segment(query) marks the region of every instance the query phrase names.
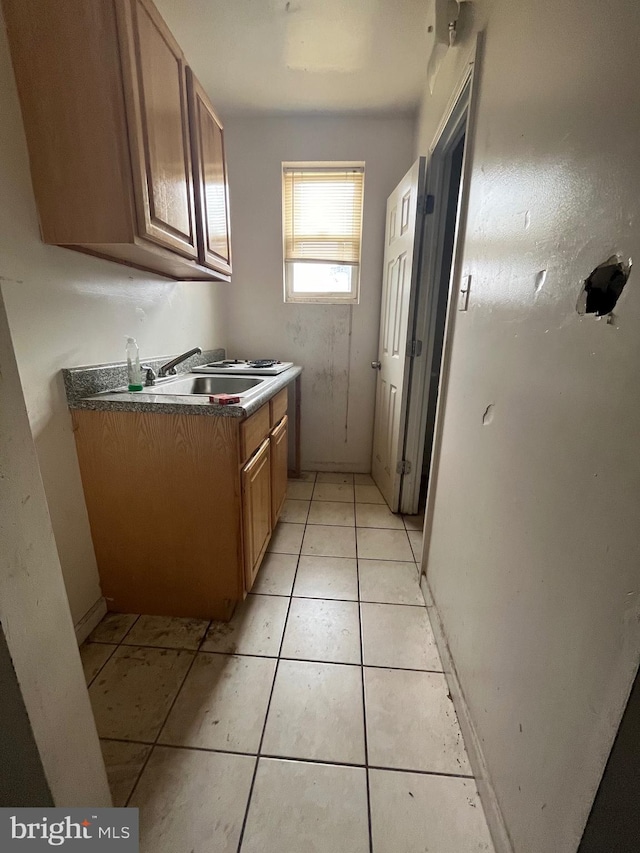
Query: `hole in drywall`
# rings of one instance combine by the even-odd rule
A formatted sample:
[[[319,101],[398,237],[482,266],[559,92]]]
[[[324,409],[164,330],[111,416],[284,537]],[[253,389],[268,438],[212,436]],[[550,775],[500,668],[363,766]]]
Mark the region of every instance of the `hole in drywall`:
[[[547,269],[541,269],[536,275],[534,279],[534,291],[536,294],[540,292],[544,286],[546,280],[547,274]]]
[[[623,261],[620,255],[614,255],[596,267],[585,281],[577,305],[578,314],[594,314],[599,317],[611,314],[628,280],[632,265],[631,260]]]
[[[493,421],[494,415],[494,411],[495,407],[494,404],[489,404],[485,410],[483,416],[482,421],[483,425],[489,425]]]

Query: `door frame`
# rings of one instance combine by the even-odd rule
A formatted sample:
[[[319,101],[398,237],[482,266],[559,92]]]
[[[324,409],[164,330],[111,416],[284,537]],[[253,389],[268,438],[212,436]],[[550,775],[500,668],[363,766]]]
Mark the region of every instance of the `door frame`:
[[[471,165],[470,151],[475,121],[478,69],[483,35],[479,33],[429,149],[426,174],[426,193],[434,199],[433,214],[425,216],[420,275],[410,339],[422,342],[422,357],[412,358],[408,384],[407,410],[403,459],[410,461],[410,470],[401,478],[400,511],[405,514],[414,514],[418,511],[427,426],[427,405],[434,357],[436,308],[441,282],[448,202],[448,188],[451,171],[451,157],[463,134],[465,141],[443,337],[438,395],[434,425],[430,467],[428,479],[426,520],[435,485],[450,349],[456,311],[454,298],[462,272],[462,242],[459,238],[464,232],[467,210]]]

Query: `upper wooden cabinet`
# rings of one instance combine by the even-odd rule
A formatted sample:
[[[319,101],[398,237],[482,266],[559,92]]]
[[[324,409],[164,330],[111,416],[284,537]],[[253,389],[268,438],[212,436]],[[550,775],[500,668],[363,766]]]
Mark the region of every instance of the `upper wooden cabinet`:
[[[196,203],[199,216],[198,243],[200,263],[224,274],[231,274],[231,253],[229,219],[228,184],[224,148],[223,127],[204,90],[191,70],[187,68],[187,79],[191,128],[191,139]]]
[[[136,194],[139,231],[141,235],[191,258],[197,258],[194,209],[193,178],[190,149],[186,83],[186,68],[183,54],[152,3],[147,0],[130,0],[118,5],[122,64],[132,160],[134,187]]]
[[[191,110],[188,103],[186,62],[181,50],[151,0],[2,0],[26,133],[33,183],[44,241],[104,257],[180,280],[228,280],[231,272],[228,199],[222,128],[203,90],[193,77],[190,82]]]

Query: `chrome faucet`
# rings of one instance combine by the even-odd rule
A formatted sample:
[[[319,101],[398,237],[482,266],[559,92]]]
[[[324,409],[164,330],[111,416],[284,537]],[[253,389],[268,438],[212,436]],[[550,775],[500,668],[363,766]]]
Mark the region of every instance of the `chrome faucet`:
[[[177,356],[161,366],[158,371],[158,378],[164,378],[164,377],[176,374],[176,366],[180,364],[193,355],[201,354],[202,352],[201,347],[196,347],[188,351]]]

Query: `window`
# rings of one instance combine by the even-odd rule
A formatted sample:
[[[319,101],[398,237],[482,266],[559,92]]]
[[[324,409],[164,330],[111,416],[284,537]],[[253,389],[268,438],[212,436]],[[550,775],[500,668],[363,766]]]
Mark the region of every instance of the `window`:
[[[283,164],[283,225],[285,302],[357,303],[359,296],[359,278],[364,178],[364,164],[317,163],[313,164]]]

